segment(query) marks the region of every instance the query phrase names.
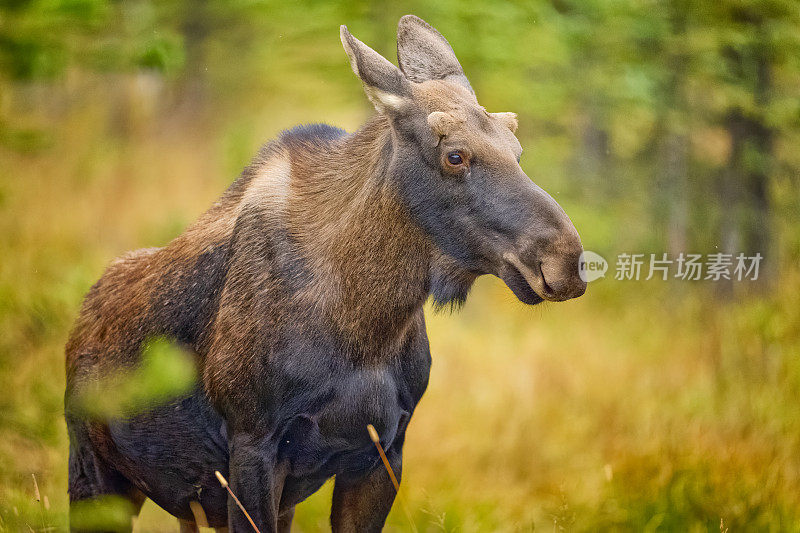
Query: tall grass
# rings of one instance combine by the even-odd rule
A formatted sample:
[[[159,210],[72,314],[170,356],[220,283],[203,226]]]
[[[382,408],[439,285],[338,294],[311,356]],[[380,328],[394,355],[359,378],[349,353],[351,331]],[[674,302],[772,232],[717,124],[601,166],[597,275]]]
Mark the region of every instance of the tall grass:
[[[778,277],[777,290],[744,291],[725,303],[713,298],[709,287],[686,283],[597,281],[579,301],[526,308],[497,280],[481,278],[464,310],[455,314],[427,314],[434,362],[430,386],[409,428],[401,489],[420,531],[511,531],[552,530],[719,531],[721,519],[727,529],[771,531],[800,530],[800,305],[800,271],[786,268]],[[106,129],[109,119],[104,108],[89,106],[64,114],[46,150],[30,153],[0,151],[0,391],[0,529],[11,531],[67,527],[66,460],[68,442],[62,417],[63,345],[84,293],[113,256],[137,247],[163,245],[212,202],[261,141],[294,121],[281,111],[242,121],[235,117],[210,124],[176,124],[115,136]],[[326,529],[331,484],[298,507],[295,526],[300,532]],[[137,523],[137,531],[174,531],[176,521],[149,502]],[[326,118],[351,129],[364,117],[362,111],[347,110]],[[396,508],[389,519],[388,530],[407,531],[407,518]],[[603,247],[592,227],[580,226],[587,248]],[[597,212],[597,227],[609,228],[620,221]],[[36,501],[32,473],[48,506]]]

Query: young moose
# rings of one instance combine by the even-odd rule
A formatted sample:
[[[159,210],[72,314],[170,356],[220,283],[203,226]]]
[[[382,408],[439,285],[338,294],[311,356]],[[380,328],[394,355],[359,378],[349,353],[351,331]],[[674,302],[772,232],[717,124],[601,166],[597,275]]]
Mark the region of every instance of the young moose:
[[[342,44],[377,113],[353,135],[324,124],[295,128],[264,147],[254,161],[203,216],[166,247],[133,251],[114,261],[90,291],[67,347],[66,417],[70,435],[69,490],[72,504],[106,496],[127,498],[135,511],[147,496],[180,519],[183,531],[197,530],[192,508],[202,507],[210,526],[238,532],[252,530],[244,514],[227,496],[213,474],[220,470],[261,532],[289,531],[295,506],[335,475],[331,522],[334,531],[380,531],[396,494],[365,427],[373,423],[394,471],[400,477],[403,444],[408,422],[427,385],[431,361],[422,306],[430,294],[437,305],[460,305],[478,275],[495,274],[526,304],[570,299],[585,292],[577,267],[582,248],[576,229],[559,205],[527,177],[518,164],[521,148],[513,133],[517,124],[514,113],[490,113],[480,106],[448,42],[426,22],[409,14],[399,21],[397,42],[398,68],[341,27]],[[202,379],[188,396],[124,420],[100,421],[81,414],[77,399],[106,375],[138,365],[143,343],[155,336],[168,336],[195,354]]]

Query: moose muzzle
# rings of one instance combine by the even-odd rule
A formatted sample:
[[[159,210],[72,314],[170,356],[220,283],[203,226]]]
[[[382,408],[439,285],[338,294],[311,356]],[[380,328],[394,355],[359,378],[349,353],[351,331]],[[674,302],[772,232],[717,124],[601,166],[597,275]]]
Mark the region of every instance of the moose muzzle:
[[[521,300],[526,303],[535,303],[542,300],[553,301],[563,301],[583,295],[586,289],[586,283],[580,276],[579,263],[583,250],[578,232],[569,218],[559,204],[548,194],[533,183],[532,213],[525,223],[527,227],[516,249],[507,251],[502,255],[505,263],[500,276],[517,296]]]

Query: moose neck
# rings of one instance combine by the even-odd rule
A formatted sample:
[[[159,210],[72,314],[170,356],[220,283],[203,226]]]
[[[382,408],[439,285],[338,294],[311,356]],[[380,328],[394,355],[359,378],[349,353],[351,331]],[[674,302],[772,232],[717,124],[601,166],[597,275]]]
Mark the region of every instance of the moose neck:
[[[307,293],[351,350],[355,357],[374,361],[390,357],[399,348],[427,297],[430,284],[430,266],[434,246],[411,219],[407,208],[398,195],[392,171],[392,161],[397,147],[391,127],[385,118],[376,115],[355,133],[337,141],[323,158],[314,157],[305,162],[310,168],[300,170],[309,179],[293,182],[294,198],[290,225],[302,225],[301,231],[296,231],[305,259],[313,272],[313,281]]]

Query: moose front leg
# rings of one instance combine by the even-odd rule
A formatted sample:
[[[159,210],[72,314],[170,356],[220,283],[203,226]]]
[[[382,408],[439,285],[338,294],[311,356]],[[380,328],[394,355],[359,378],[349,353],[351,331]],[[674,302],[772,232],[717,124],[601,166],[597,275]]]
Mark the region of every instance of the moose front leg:
[[[229,441],[230,453],[229,469],[230,473],[230,487],[252,519],[262,533],[275,533],[279,531],[280,510],[279,505],[286,474],[285,468],[277,462],[276,446],[267,438],[246,433],[235,433]],[[229,496],[228,501],[228,520],[230,533],[244,533],[253,531],[251,524],[237,504]]]
[[[365,476],[356,478],[345,476],[337,475],[334,486],[331,519],[332,530],[336,533],[375,532],[381,531],[396,496],[395,488],[382,462],[381,462]],[[387,457],[398,481],[400,481],[402,465],[402,448],[392,446],[387,453]]]

